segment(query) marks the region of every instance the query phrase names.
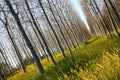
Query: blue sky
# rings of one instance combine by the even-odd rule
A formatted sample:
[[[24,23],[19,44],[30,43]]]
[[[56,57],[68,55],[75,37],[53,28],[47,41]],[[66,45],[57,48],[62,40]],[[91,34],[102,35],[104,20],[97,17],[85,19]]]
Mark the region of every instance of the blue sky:
[[[80,0],[70,0],[71,4],[78,14],[83,22],[84,22],[88,30],[90,30],[89,26],[86,19],[85,15],[82,9],[82,7],[80,3]]]

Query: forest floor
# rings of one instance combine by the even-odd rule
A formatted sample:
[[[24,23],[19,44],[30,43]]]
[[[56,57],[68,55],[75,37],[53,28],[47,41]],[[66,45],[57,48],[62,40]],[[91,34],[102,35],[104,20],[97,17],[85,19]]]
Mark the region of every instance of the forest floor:
[[[45,70],[45,74],[44,76],[40,76],[38,71],[35,65],[36,64],[33,64],[27,67],[27,73],[23,73],[23,72],[21,69],[18,73],[11,77],[6,80],[119,80],[120,78],[120,39],[113,37],[115,38],[101,37],[94,37],[92,38],[86,42],[82,44],[82,46],[76,49],[77,50],[73,49],[73,53],[71,55],[67,50],[66,52],[67,58],[68,56],[67,60],[63,60],[63,58],[60,53],[55,55],[55,59],[57,63],[57,66],[55,67],[53,66],[51,60],[47,61],[47,59],[42,60],[41,62],[43,65]]]

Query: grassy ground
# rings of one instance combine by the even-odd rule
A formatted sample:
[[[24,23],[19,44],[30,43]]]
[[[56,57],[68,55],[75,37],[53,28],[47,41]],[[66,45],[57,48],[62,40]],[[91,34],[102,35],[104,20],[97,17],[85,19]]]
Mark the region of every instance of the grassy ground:
[[[119,80],[120,78],[120,39],[114,38],[108,38],[104,37],[100,38],[98,37],[94,37],[92,38],[86,42],[79,48],[75,50],[74,49],[72,54],[69,54],[66,50],[66,52],[68,59],[69,60],[63,60],[62,56],[59,54],[56,55],[56,60],[58,64],[56,67],[52,66],[52,65],[51,61],[48,61],[45,59],[41,61],[44,67],[46,74],[45,72],[45,76],[40,76],[36,67],[34,64],[27,67],[27,73],[24,73],[21,71],[12,77],[11,77],[6,80]]]

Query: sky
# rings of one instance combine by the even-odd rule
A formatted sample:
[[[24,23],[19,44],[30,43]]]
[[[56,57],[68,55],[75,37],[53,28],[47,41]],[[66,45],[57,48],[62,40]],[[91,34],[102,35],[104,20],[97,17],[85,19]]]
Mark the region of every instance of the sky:
[[[80,3],[80,0],[70,0],[70,2],[73,7],[76,11],[81,19],[85,24],[88,30],[90,30],[89,26],[87,22],[86,17],[82,9],[82,7]]]

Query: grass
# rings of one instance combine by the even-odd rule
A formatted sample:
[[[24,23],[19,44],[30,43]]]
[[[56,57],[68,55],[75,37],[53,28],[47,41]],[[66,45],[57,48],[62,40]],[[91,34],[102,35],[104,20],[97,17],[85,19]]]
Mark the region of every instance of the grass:
[[[92,38],[83,44],[82,45],[81,47],[77,49],[71,54],[67,51],[66,52],[68,58],[67,60],[63,60],[62,56],[60,54],[56,54],[56,60],[58,65],[55,67],[53,66],[51,61],[48,61],[45,59],[40,62],[43,64],[45,71],[45,76],[40,76],[37,69],[35,65],[33,64],[27,67],[27,73],[22,73],[24,72],[20,71],[12,77],[11,77],[6,80],[119,80],[120,78],[120,39],[116,38],[110,38],[112,39],[105,37],[94,37]]]

